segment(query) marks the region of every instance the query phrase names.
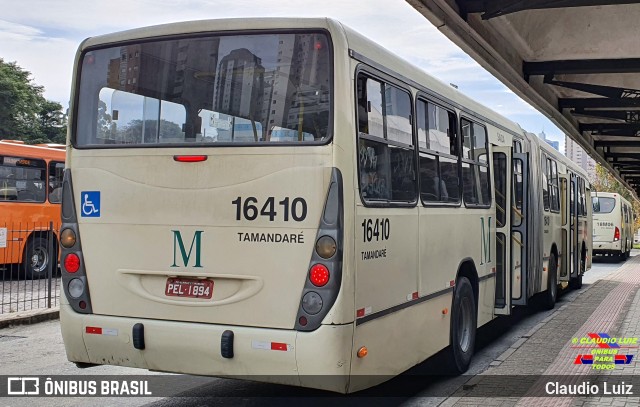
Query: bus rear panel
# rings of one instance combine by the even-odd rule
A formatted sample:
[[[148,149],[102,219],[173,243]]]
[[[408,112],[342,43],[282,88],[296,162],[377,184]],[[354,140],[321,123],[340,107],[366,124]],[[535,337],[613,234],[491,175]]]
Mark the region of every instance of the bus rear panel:
[[[331,116],[333,62],[331,40],[326,29],[265,30],[172,36],[153,40],[145,38],[84,43],[77,61],[76,97],[69,164],[65,174],[63,208],[63,281],[66,297],[61,304],[61,321],[69,360],[82,363],[123,365],[154,370],[207,375],[229,375],[345,391],[352,345],[353,322],[329,315],[342,285],[343,219],[342,173],[334,167]],[[331,374],[330,384],[304,383],[312,374]],[[314,357],[320,350],[328,357],[323,363]]]

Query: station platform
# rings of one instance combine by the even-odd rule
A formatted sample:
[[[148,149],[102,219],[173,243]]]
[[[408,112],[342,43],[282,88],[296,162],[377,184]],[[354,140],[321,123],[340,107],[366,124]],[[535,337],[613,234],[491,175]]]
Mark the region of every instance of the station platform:
[[[560,406],[564,407],[583,406],[640,406],[640,363],[638,357],[640,339],[640,256],[633,256],[615,272],[593,284],[583,286],[579,295],[570,303],[558,306],[554,313],[545,319],[494,361],[486,371],[472,378],[439,406],[461,406],[516,406],[529,407]]]

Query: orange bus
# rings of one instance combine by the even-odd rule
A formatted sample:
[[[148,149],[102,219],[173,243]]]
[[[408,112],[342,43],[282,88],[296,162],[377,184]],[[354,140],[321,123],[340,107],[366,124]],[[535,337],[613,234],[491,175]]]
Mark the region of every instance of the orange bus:
[[[65,145],[45,144],[34,146],[25,144],[21,141],[3,139],[0,143],[0,264],[20,264],[26,278],[41,278],[47,276],[49,263],[52,257],[49,252],[49,246],[57,252],[57,242],[56,234],[60,224],[60,208],[62,179],[65,162]],[[50,246],[48,239],[51,222],[53,225],[52,235],[56,239]],[[57,267],[57,255],[53,264]]]

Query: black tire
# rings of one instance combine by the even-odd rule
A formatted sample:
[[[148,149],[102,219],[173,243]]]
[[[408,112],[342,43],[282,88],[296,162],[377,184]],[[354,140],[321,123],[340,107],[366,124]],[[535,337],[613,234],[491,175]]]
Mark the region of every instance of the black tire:
[[[558,292],[557,279],[557,260],[554,254],[549,260],[548,271],[548,281],[547,290],[544,292],[542,300],[542,305],[544,309],[549,310],[554,309],[556,301]]]
[[[460,277],[457,282],[454,294],[453,300],[451,320],[451,343],[449,353],[450,365],[452,373],[459,374],[466,372],[469,367],[474,351],[475,345],[477,318],[477,311],[474,291],[470,282],[467,277]]]
[[[48,250],[48,240],[42,237],[32,237],[28,242],[25,248],[25,253],[23,261],[23,270],[27,279],[39,279],[48,277],[48,266],[52,256],[51,255]],[[53,244],[54,252],[56,252],[56,244]],[[57,270],[53,269],[53,275],[55,275]],[[57,260],[57,254],[53,257]],[[57,265],[57,261],[53,264]]]

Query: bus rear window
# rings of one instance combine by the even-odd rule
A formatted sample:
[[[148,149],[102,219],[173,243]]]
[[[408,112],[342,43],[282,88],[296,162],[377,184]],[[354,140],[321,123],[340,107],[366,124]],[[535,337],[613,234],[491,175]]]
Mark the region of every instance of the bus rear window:
[[[611,213],[615,207],[615,199],[607,197],[593,197],[592,199],[593,209],[593,213]]]
[[[254,144],[310,143],[326,141],[330,137],[331,65],[331,50],[327,35],[320,32],[213,36],[145,42],[88,51],[82,57],[74,142],[75,146],[121,146],[241,143]]]

